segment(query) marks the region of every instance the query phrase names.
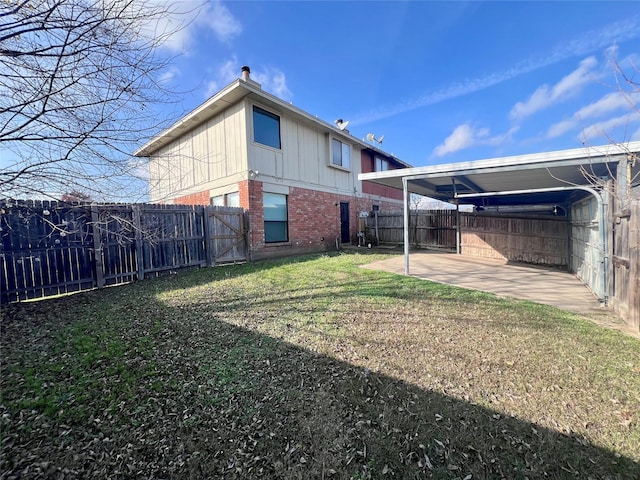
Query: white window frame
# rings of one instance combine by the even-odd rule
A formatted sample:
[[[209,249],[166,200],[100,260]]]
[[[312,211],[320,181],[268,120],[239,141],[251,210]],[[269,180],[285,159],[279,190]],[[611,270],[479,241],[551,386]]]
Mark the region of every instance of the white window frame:
[[[262,147],[279,151],[282,150],[282,115],[278,112],[268,109],[261,105],[252,103],[250,111],[251,113],[251,134],[252,142],[256,145]],[[255,119],[255,110],[257,109],[273,117],[277,117],[278,121],[278,140],[279,146],[277,147],[256,140],[255,135],[256,130]]]
[[[330,136],[329,139],[329,166],[347,171],[351,171],[351,160],[353,148],[351,144],[347,143],[336,137]],[[339,142],[341,145],[341,152],[340,163],[336,163],[336,161],[334,158],[334,142]],[[344,166],[344,153],[348,151],[348,165]]]
[[[239,191],[232,192],[225,194],[217,195],[210,198],[210,206],[218,206],[229,207],[231,202],[229,201],[230,197],[237,199],[237,207],[240,207],[239,200],[240,202],[239,195]]]
[[[225,205],[229,207],[236,207],[236,208],[240,207],[240,198],[239,191],[235,192],[231,192],[225,195]],[[231,205],[231,203],[236,203],[238,205]],[[232,202],[231,199],[235,200]]]
[[[377,172],[386,171],[390,170],[390,164],[389,160],[376,156],[375,159],[375,164],[374,171]]]
[[[264,220],[264,233],[265,235],[264,240],[266,245],[287,243],[290,241],[289,232],[289,195],[278,193],[264,192],[263,199],[263,205],[264,203],[264,199],[268,196],[278,197],[284,199],[285,215],[284,219],[275,220],[267,219],[266,211],[264,214],[263,212]],[[268,225],[276,223],[284,226],[285,239],[280,238],[276,240],[267,240]]]

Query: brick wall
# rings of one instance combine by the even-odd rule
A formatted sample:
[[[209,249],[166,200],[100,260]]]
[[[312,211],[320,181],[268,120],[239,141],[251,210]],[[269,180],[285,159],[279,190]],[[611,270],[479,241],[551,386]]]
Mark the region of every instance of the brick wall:
[[[263,183],[255,180],[239,181],[240,206],[249,211],[249,246],[251,259],[256,259],[330,250],[336,248],[336,238],[340,238],[341,227],[340,220],[340,202],[349,202],[350,241],[355,244],[360,226],[359,212],[363,211],[370,212],[375,204],[381,211],[402,209],[397,203],[374,201],[367,197],[357,197],[335,194],[290,186],[288,200],[289,242],[264,244]],[[210,205],[210,191],[205,191],[179,197],[174,200],[174,204],[197,205]]]
[[[204,191],[175,198],[173,203],[183,205],[210,205],[210,194],[209,190]]]
[[[340,217],[339,202],[344,201],[350,201],[349,197],[300,188],[291,188],[289,199],[289,226],[290,238],[293,246],[320,246],[335,245],[335,238],[340,236]]]
[[[249,210],[250,204],[251,190],[253,186],[259,183],[261,188],[262,183],[248,180],[238,182],[239,193],[239,197],[240,207],[244,208],[245,210]]]
[[[240,190],[240,205],[244,208],[249,210],[249,247],[252,257],[254,252],[261,252],[264,246],[264,227],[263,204],[263,186],[262,182],[252,180],[244,181],[239,184]]]
[[[289,242],[265,244],[264,239],[263,195],[262,181],[247,181],[246,188],[241,184],[240,189],[241,205],[246,208],[243,198],[248,198],[249,204],[250,230],[249,234],[251,257],[256,259],[330,250],[336,248],[336,238],[340,238],[340,202],[349,202],[350,242],[357,243],[357,233],[360,227],[359,211],[371,211],[374,203],[379,205],[380,210],[398,210],[398,203],[372,201],[368,198],[340,195],[308,189],[293,187],[289,188],[288,205]]]

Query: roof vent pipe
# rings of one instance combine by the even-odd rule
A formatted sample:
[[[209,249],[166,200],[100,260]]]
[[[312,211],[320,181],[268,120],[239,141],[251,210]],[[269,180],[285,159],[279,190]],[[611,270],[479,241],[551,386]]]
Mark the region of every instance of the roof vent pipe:
[[[241,76],[242,80],[246,81],[250,80],[250,67],[248,66],[242,66],[241,69]]]

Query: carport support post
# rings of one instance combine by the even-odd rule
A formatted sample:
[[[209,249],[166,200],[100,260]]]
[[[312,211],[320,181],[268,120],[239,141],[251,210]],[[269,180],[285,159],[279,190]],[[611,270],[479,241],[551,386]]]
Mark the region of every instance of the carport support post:
[[[461,254],[461,227],[460,223],[461,219],[459,207],[459,202],[456,198],[456,252],[457,254]]]
[[[403,229],[404,241],[404,271],[405,275],[409,275],[409,203],[410,197],[408,189],[408,179],[405,177],[402,178],[403,188],[403,202],[404,206],[403,215],[404,231]]]
[[[452,178],[452,183],[454,196],[455,200],[456,210],[456,254],[461,254],[461,249],[460,245],[461,241],[460,220],[459,201],[456,187],[455,178]]]

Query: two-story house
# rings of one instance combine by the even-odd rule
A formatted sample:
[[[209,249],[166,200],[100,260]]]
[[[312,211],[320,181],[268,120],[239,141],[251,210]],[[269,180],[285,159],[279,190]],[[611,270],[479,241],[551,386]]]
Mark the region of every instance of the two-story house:
[[[368,142],[352,136],[341,122],[328,123],[261,89],[260,84],[251,79],[249,67],[243,67],[241,76],[136,151],[135,156],[149,157],[151,201],[155,203],[194,204],[242,207],[249,212],[249,250],[253,259],[288,254],[327,250],[338,244],[356,241],[360,215],[367,211],[402,209],[402,190],[357,180],[360,173],[410,167],[405,163]]]

